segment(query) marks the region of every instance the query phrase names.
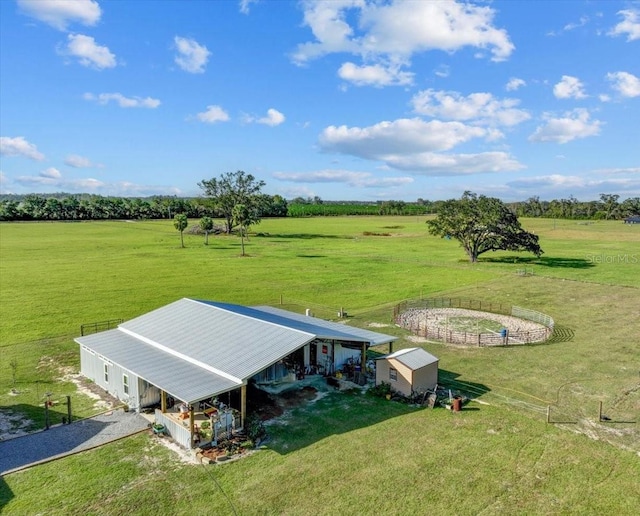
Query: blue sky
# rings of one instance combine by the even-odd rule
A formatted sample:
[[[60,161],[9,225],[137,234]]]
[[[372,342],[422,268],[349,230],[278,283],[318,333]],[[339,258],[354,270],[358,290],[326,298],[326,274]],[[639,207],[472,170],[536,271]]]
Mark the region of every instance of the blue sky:
[[[458,197],[466,190],[510,200],[568,198],[597,199],[601,193],[617,193],[623,198],[640,196],[640,1],[438,1],[346,0],[289,2],[284,0],[190,1],[1,0],[0,5],[0,193],[90,192],[103,195],[142,196],[161,194],[185,196],[200,195],[197,182],[241,169],[266,182],[265,193],[337,200],[432,200]]]

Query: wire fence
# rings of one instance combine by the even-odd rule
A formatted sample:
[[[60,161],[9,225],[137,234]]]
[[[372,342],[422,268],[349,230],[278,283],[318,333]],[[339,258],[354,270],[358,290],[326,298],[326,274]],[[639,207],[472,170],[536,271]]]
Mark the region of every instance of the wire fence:
[[[83,336],[115,328],[120,324],[125,321],[122,319],[113,319],[109,320],[82,324],[80,328],[82,337]]]

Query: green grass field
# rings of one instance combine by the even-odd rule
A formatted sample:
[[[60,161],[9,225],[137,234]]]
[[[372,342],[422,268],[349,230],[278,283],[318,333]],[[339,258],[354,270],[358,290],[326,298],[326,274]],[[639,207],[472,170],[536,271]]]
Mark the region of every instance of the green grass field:
[[[0,224],[0,411],[23,413],[33,421],[32,428],[43,426],[42,395],[49,390],[56,397],[71,395],[77,415],[90,415],[93,403],[62,376],[79,368],[78,349],[73,340],[83,323],[136,316],[185,296],[247,304],[270,304],[301,312],[310,307],[316,316],[334,319],[340,307],[349,313],[352,325],[391,324],[392,307],[401,300],[433,296],[456,296],[518,305],[550,314],[556,321],[557,335],[547,344],[512,348],[450,348],[438,343],[418,343],[440,358],[441,382],[478,399],[457,415],[441,409],[421,410],[356,394],[333,394],[293,413],[286,423],[271,425],[269,448],[241,461],[220,467],[186,466],[147,436],[140,436],[0,479],[0,503],[5,514],[140,514],[209,512],[215,514],[369,514],[380,511],[397,514],[601,514],[614,510],[619,514],[636,514],[640,497],[640,406],[640,229],[617,222],[582,223],[535,219],[522,220],[526,229],[539,235],[544,254],[538,259],[527,254],[501,253],[482,255],[479,264],[469,264],[457,242],[428,236],[424,217],[334,217],[330,218],[265,220],[253,229],[243,258],[237,236],[215,236],[206,247],[202,236],[185,234],[185,250],[171,221]],[[406,332],[391,325],[378,330],[401,337],[393,349],[417,345]],[[611,423],[597,422],[599,402]],[[546,424],[546,411],[550,405],[553,424]]]

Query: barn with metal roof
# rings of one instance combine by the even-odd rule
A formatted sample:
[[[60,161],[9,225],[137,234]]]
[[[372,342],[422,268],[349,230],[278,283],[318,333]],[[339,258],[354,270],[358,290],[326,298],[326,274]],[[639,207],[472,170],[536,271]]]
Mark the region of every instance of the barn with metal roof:
[[[304,374],[331,374],[349,360],[363,361],[369,346],[393,342],[396,337],[267,306],[252,307],[184,298],[121,324],[117,328],[76,338],[80,348],[82,374],[135,410],[160,403],[163,415],[168,409],[167,398],[192,408],[191,425],[193,429],[193,407],[206,406],[206,402],[227,393],[238,391],[240,402],[237,408],[240,421],[244,422],[246,414],[246,386],[251,379],[260,382],[277,382],[295,379]]]

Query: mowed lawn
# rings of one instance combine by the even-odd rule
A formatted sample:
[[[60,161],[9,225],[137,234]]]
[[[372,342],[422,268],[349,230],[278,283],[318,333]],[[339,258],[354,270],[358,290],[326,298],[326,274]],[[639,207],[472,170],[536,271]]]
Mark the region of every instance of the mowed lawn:
[[[88,416],[93,404],[60,377],[79,368],[77,346],[71,339],[80,332],[80,324],[117,318],[129,319],[185,296],[249,304],[270,304],[301,312],[308,307],[319,317],[334,318],[341,307],[351,315],[347,323],[399,335],[395,348],[420,345],[440,358],[441,381],[477,399],[456,415],[442,409],[421,410],[356,394],[332,393],[271,427],[269,448],[241,461],[219,467],[187,466],[145,435],[0,479],[0,501],[6,514],[139,514],[208,512],[218,514],[370,514],[381,511],[393,514],[600,514],[614,510],[621,514],[636,514],[640,496],[640,389],[640,229],[617,222],[582,223],[525,218],[524,227],[538,234],[545,254],[539,259],[526,254],[502,252],[483,255],[479,264],[470,265],[457,242],[428,236],[424,217],[337,217],[331,218],[265,220],[253,228],[242,258],[238,236],[211,236],[207,247],[202,236],[185,233],[185,249],[170,221],[0,224],[0,410],[27,413],[35,428],[42,424],[39,406],[45,389],[57,396],[72,394],[78,412]],[[555,319],[558,332],[548,345],[494,349],[451,348],[439,343],[417,342],[391,323],[392,307],[401,300],[432,296],[459,297],[513,304],[547,313]],[[598,422],[599,402],[611,423]],[[545,424],[548,406],[553,424]],[[48,497],[42,497],[41,485],[47,485]]]

